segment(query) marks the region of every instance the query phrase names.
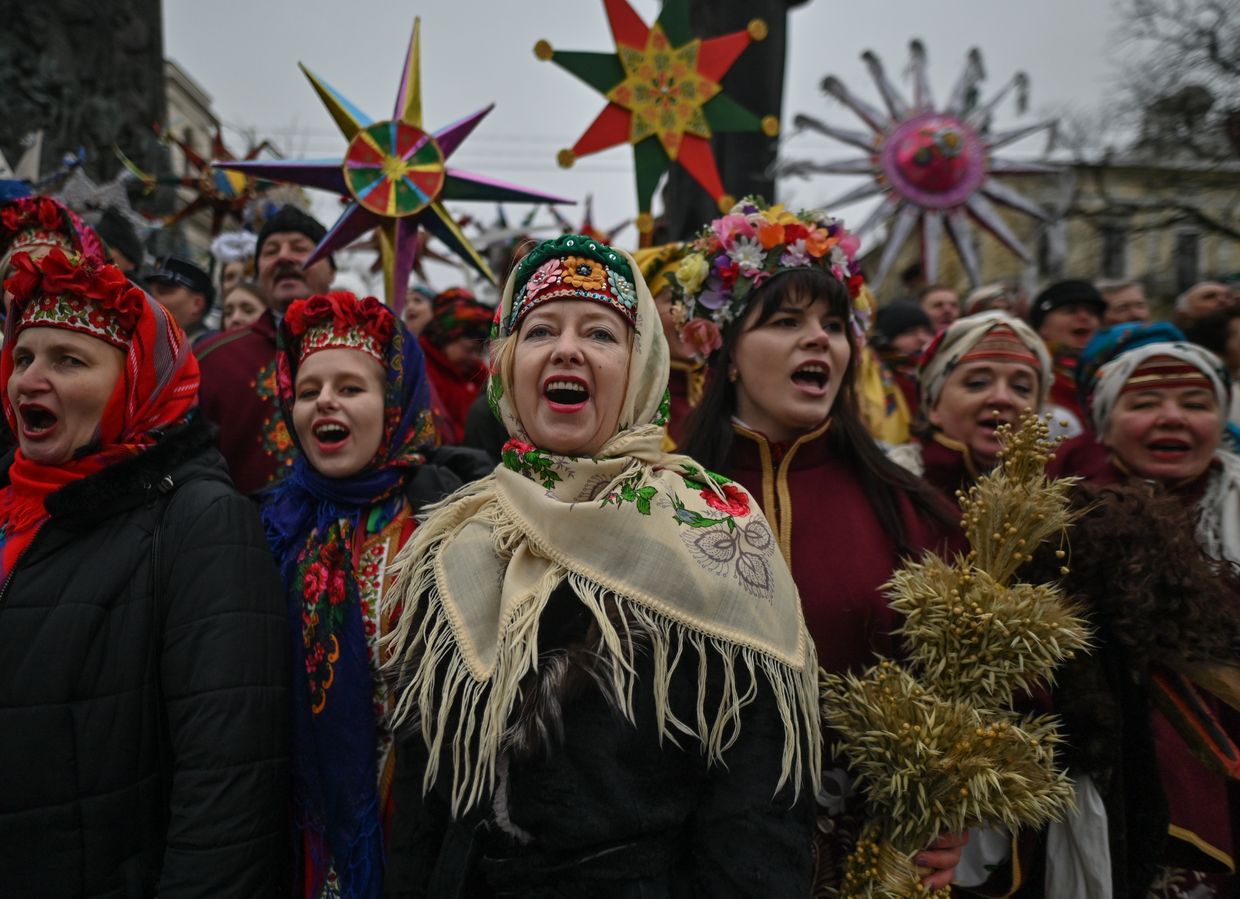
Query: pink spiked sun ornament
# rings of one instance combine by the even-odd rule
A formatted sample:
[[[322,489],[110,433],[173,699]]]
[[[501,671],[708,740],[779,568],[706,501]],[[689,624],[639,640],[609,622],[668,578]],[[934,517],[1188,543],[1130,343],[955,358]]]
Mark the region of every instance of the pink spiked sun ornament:
[[[569,203],[573,201],[522,188],[449,166],[447,161],[493,108],[492,104],[433,133],[423,127],[420,63],[420,20],[415,19],[392,120],[374,121],[332,87],[301,65],[302,70],[349,143],[342,158],[298,161],[216,161],[218,167],[338,193],[349,203],[306,263],[310,264],[348,245],[368,231],[376,228],[388,304],[399,312],[404,304],[406,286],[420,246],[418,230],[421,226],[492,283],[496,276],[443,204],[448,201]]]
[[[807,160],[782,160],[775,168],[779,175],[835,174],[868,176],[871,180],[823,205],[831,209],[881,194],[881,203],[856,231],[859,237],[885,221],[892,224],[872,285],[881,284],[913,230],[920,227],[922,265],[927,281],[936,280],[942,239],[946,231],[972,283],[980,281],[980,266],[970,232],[970,221],[989,232],[1023,261],[1031,262],[1031,254],[996,209],[994,202],[1043,221],[1047,213],[1025,196],[996,180],[996,176],[1057,173],[1054,166],[996,158],[994,152],[1040,131],[1055,128],[1053,119],[991,134],[988,127],[995,108],[1014,89],[1021,112],[1025,108],[1026,76],[1018,74],[990,100],[979,102],[976,87],[985,76],[979,50],[970,50],[965,69],[944,108],[936,110],[929,88],[924,47],[915,39],[910,45],[914,98],[912,104],[903,98],[888,79],[877,56],[868,50],[861,56],[884,101],[886,113],[852,94],[838,78],[829,75],[822,82],[823,91],[852,110],[868,128],[868,133],[841,128],[806,115],[795,116],[794,123],[799,130],[814,131],[867,153],[861,158],[821,163]]]

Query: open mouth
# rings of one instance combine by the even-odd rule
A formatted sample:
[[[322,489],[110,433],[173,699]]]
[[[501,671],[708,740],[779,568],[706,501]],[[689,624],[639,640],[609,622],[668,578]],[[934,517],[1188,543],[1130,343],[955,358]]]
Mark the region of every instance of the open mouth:
[[[590,398],[588,385],[582,380],[577,378],[557,377],[547,379],[542,392],[553,409],[559,408],[565,411],[581,409]]]
[[[994,431],[1004,424],[1011,424],[1010,420],[1001,416],[992,416],[980,419],[977,423],[980,428]]]
[[[797,384],[811,389],[815,391],[821,391],[825,390],[829,381],[829,369],[825,364],[817,362],[810,362],[800,366],[793,372],[791,379]]]
[[[337,422],[322,422],[314,426],[313,434],[317,442],[325,449],[329,449],[337,447],[344,443],[349,437],[351,432],[347,427]]]
[[[1094,334],[1094,329],[1087,327],[1079,327],[1073,329],[1071,332],[1074,337],[1078,339],[1088,340]]]
[[[1157,457],[1178,457],[1191,452],[1192,446],[1187,441],[1171,438],[1163,438],[1147,444],[1147,449]]]
[[[22,420],[23,428],[27,436],[39,436],[50,432],[56,425],[58,420],[56,415],[45,407],[37,404],[19,405],[19,413]]]

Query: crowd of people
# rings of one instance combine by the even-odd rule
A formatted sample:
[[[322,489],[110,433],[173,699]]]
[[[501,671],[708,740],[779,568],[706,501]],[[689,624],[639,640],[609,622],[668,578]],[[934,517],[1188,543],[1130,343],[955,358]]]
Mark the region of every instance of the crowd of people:
[[[824,213],[793,213],[748,197],[689,241],[627,253],[586,234],[527,243],[515,257],[497,309],[464,290],[411,289],[399,313],[373,298],[335,290],[331,257],[306,264],[326,229],[305,211],[285,206],[212,275],[188,259],[168,256],[143,272],[55,200],[30,196],[0,207],[5,326],[0,368],[7,454],[0,464],[0,879],[0,894],[21,897],[799,897],[835,895],[866,809],[821,720],[819,673],[855,673],[902,652],[884,587],[903,560],[966,549],[956,498],[1001,460],[1001,427],[1044,413],[1062,440],[1048,467],[1075,480],[1069,562],[1033,555],[1028,579],[1058,582],[1091,622],[1094,644],[1027,704],[1063,717],[1062,761],[1076,784],[1080,815],[1040,832],[944,833],[915,855],[926,886],[964,896],[1201,897],[1234,895],[1240,800],[1240,476],[1233,381],[1240,373],[1240,302],[1232,286],[1205,281],[1179,296],[1170,321],[1154,321],[1140,282],[1057,281],[1031,297],[1002,282],[959,293],[906,272],[907,295],[876,306],[860,269],[858,239]]]

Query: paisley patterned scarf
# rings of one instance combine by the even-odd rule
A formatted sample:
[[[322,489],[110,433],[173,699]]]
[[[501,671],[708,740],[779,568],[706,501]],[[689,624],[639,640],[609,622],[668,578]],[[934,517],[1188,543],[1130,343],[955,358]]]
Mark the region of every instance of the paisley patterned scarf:
[[[632,720],[634,690],[653,691],[660,739],[691,735],[710,764],[719,764],[740,729],[761,677],[773,695],[785,725],[781,781],[798,787],[817,776],[820,752],[816,661],[794,582],[759,506],[742,487],[704,470],[688,457],[663,453],[661,427],[667,408],[668,349],[651,294],[629,255],[575,234],[556,241],[574,271],[590,266],[583,258],[624,259],[634,274],[631,283],[619,265],[604,265],[611,288],[603,297],[596,288],[585,299],[633,309],[634,335],[618,430],[594,458],[556,456],[531,445],[511,400],[515,346],[506,343],[524,292],[520,268],[509,281],[498,311],[490,399],[512,437],[494,474],[455,493],[422,524],[396,561],[398,584],[388,598],[403,611],[391,635],[391,665],[401,685],[395,723],[415,722],[431,753],[424,788],[441,779],[451,784],[452,809],[458,815],[491,794],[508,724],[523,676],[537,668],[539,619],[553,592],[566,583],[602,634],[596,647],[612,703]],[[672,678],[693,678],[699,687],[697,715],[680,721],[668,705]],[[632,632],[640,632],[654,660],[654,683],[636,682]],[[711,656],[724,663],[723,701],[705,708],[705,676]]]
[[[296,303],[280,326],[277,383],[282,414],[300,453],[262,512],[269,540],[287,588],[294,649],[294,715],[295,823],[307,856],[301,869],[306,879],[306,895],[319,896],[329,871],[334,868],[342,897],[379,897],[383,870],[383,849],[376,767],[376,721],[373,700],[373,682],[353,554],[356,535],[379,533],[402,507],[404,478],[425,459],[423,453],[433,442],[428,391],[418,341],[405,331],[392,312],[373,299],[360,303],[351,295],[334,294],[301,302],[329,300],[346,327],[359,324],[353,318],[372,318],[386,335],[381,347],[386,374],[383,439],[371,465],[349,478],[329,478],[316,471],[305,459],[293,422],[294,388],[305,334],[294,334]]]

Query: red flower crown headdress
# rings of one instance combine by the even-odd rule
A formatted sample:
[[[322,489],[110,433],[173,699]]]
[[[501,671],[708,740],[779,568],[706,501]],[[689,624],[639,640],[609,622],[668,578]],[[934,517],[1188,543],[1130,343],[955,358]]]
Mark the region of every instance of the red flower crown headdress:
[[[117,267],[74,254],[69,256],[60,248],[52,248],[45,256],[35,262],[27,252],[16,253],[11,260],[11,275],[3,285],[13,296],[12,314],[17,316],[14,335],[27,327],[42,326],[74,330],[105,341],[121,349],[127,348],[147,301],[144,292],[132,284]]]
[[[387,307],[374,297],[359,298],[350,292],[337,291],[292,302],[286,313],[285,320],[291,334],[298,339],[298,365],[314,352],[333,348],[354,349],[365,353],[385,365],[387,348],[395,329],[396,317]]]
[[[59,247],[70,253],[79,253],[85,257],[103,260],[106,256],[95,234],[68,208],[47,197],[29,196],[3,205],[0,209],[0,272],[11,258],[21,251],[40,246]]]

